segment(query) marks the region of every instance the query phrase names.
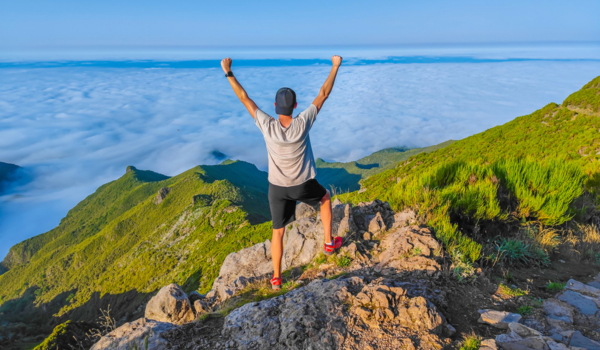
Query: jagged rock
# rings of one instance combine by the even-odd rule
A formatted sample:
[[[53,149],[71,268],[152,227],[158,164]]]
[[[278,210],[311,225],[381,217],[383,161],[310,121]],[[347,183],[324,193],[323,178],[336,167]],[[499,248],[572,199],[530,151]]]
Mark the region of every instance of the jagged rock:
[[[386,226],[380,212],[377,212],[374,217],[370,220],[368,227],[368,231],[374,234],[380,233],[382,231],[386,230]]]
[[[584,336],[579,331],[575,331],[572,335],[569,344],[570,347],[577,347],[589,350],[600,350],[600,342],[595,341]]]
[[[416,213],[410,209],[406,209],[403,211],[395,214],[394,217],[394,222],[392,226],[392,229],[405,226],[412,225],[416,224]]]
[[[168,187],[164,187],[160,189],[159,190],[156,197],[155,196],[154,204],[158,204],[162,203],[162,202],[170,192],[172,190]]]
[[[268,240],[263,243],[260,243],[248,248],[227,255],[221,267],[219,277],[214,281],[212,289],[222,302],[232,296],[241,289],[240,284],[238,279],[237,287],[234,283],[240,276],[244,276],[248,280],[259,278],[273,271],[271,259],[271,242]]]
[[[429,276],[442,270],[440,266],[435,260],[431,259],[435,251],[441,250],[441,245],[433,237],[430,230],[425,228],[420,228],[416,226],[409,226],[407,227],[400,227],[393,231],[389,232],[381,242],[380,246],[383,251],[379,256],[379,262],[375,269],[379,271],[385,268],[392,268],[398,271],[411,271],[420,270],[426,272]]]
[[[218,277],[215,281],[212,288],[221,301],[226,300],[245,287],[247,284],[271,274],[273,270],[270,248],[270,241],[266,241],[227,256],[222,266]],[[300,266],[310,263],[316,255],[321,252],[324,242],[324,235],[323,226],[317,211],[304,203],[299,203],[296,208],[296,220],[287,227],[284,237],[284,250],[282,260],[282,269],[286,270],[293,267]],[[352,216],[351,206],[347,204],[341,204],[333,208],[332,217],[332,232],[338,232],[338,235],[345,234],[356,230]],[[244,281],[237,279],[241,276],[245,277]]]
[[[194,312],[187,296],[181,288],[176,284],[170,284],[158,290],[160,291],[153,297],[150,300],[146,306],[145,313],[145,318],[152,320],[177,324],[181,324],[193,321],[195,318]]]
[[[510,323],[514,323],[519,322],[522,316],[521,315],[508,312],[504,311],[499,311],[487,309],[479,310],[480,316],[478,323],[485,323],[500,329],[507,329]]]
[[[568,289],[562,292],[562,294],[558,295],[557,299],[561,300],[574,307],[580,312],[584,315],[595,315],[599,310],[596,303],[593,298],[576,292]]]
[[[147,350],[158,350],[167,349],[167,341],[162,336],[163,333],[178,326],[167,322],[162,322],[140,318],[138,320],[125,324],[102,337],[102,338],[91,347],[91,350],[130,350],[136,347],[139,349],[146,349],[145,345],[147,342]]]
[[[546,342],[550,350],[569,350],[569,346],[568,348],[565,344],[553,341],[554,340],[548,340],[547,338]]]
[[[351,210],[354,217],[354,220],[358,229],[365,231],[369,230],[369,225],[378,212],[385,223],[385,230],[389,229],[392,225],[394,221],[394,213],[388,203],[377,200],[370,202],[361,202]]]
[[[485,339],[481,341],[481,342],[479,350],[498,350],[496,343],[497,342],[493,339]]]
[[[574,318],[574,308],[570,305],[557,299],[552,298],[544,301],[543,305],[544,311],[546,315],[546,320],[553,330],[562,330],[568,327],[573,324]]]
[[[360,277],[352,277],[333,280],[316,280],[306,286],[295,289],[284,295],[260,302],[247,304],[231,312],[225,319],[223,335],[235,342],[233,348],[248,349],[340,349],[343,342],[344,347],[355,348],[361,341],[360,336],[373,336],[368,332],[363,332],[359,335],[348,336],[355,322],[355,318],[375,328],[382,323],[389,323],[403,326],[389,328],[392,333],[383,335],[399,347],[414,348],[414,344],[406,337],[406,329],[420,339],[421,349],[442,349],[439,335],[446,324],[445,318],[439,313],[433,304],[422,297],[407,297],[403,288],[378,284],[366,284]],[[349,311],[343,304],[353,304]],[[363,303],[369,304],[371,308],[362,307]]]
[[[571,279],[566,283],[565,289],[571,290],[579,293],[593,298],[597,298],[600,297],[600,289],[590,286],[584,284],[575,280]]]
[[[307,204],[301,202],[296,205],[295,216],[297,221],[298,220],[312,216],[316,215],[318,212],[315,208]]]
[[[529,349],[542,350],[549,350],[549,347],[541,334],[537,331],[515,322],[513,322],[508,324],[509,333],[498,335],[495,339],[496,343],[503,349],[508,350],[525,350]]]

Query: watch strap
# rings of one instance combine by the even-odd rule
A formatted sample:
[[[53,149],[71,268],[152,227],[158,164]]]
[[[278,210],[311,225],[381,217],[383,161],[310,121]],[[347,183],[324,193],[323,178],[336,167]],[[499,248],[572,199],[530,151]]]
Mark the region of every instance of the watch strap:
[[[230,71],[226,73],[225,76],[226,77],[232,77],[234,76],[232,71]]]

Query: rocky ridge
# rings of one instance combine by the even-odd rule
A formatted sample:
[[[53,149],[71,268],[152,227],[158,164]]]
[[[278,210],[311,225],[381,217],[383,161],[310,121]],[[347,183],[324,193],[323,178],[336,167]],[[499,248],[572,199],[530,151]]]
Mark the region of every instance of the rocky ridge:
[[[456,331],[442,312],[449,305],[442,278],[450,269],[449,259],[429,228],[417,225],[416,214],[411,211],[394,213],[387,203],[376,200],[354,206],[335,202],[333,207],[334,233],[346,237],[346,242],[337,256],[349,258],[347,266],[319,262],[323,237],[319,213],[307,205],[298,205],[296,221],[287,227],[284,244],[283,268],[291,272],[284,282],[292,285],[286,293],[263,300],[247,300],[242,297],[250,290],[267,286],[272,270],[269,241],[230,254],[225,260],[210,292],[203,296],[194,291],[187,297],[180,287],[173,284],[162,288],[146,307],[146,317],[124,325],[105,336],[93,346],[92,350],[146,348],[151,349],[449,349],[457,344],[451,338]],[[507,331],[492,338],[482,339],[480,349],[600,349],[597,342],[600,326],[600,276],[596,281],[586,284],[571,280],[563,291],[543,303],[543,315],[535,318],[489,309],[480,310],[480,322]],[[199,318],[203,321],[189,322]]]

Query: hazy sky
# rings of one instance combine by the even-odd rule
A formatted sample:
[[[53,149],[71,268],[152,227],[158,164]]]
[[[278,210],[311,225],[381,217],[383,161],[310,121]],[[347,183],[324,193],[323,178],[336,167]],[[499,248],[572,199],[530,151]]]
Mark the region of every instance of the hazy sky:
[[[109,46],[268,45],[361,45],[443,43],[484,43],[550,41],[596,41],[600,39],[600,1],[594,0],[562,1],[514,0],[492,1],[470,0],[444,1],[435,0],[419,1],[356,1],[350,0],[336,1],[213,1],[177,0],[166,1],[140,0],[117,1],[113,0],[94,1],[68,0],[0,0],[0,48],[75,46]]]

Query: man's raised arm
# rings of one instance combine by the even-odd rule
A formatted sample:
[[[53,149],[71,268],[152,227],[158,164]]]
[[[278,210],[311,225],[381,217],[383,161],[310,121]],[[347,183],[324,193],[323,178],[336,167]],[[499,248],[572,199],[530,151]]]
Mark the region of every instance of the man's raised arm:
[[[253,118],[255,118],[255,113],[258,107],[257,106],[252,99],[250,99],[244,89],[234,76],[231,73],[227,78],[237,96],[247,109]],[[221,61],[221,65],[223,69],[226,74],[231,72],[232,58],[226,58]]]
[[[342,57],[336,55],[332,57],[332,63],[333,65],[329,75],[322,87],[317,98],[313,102],[319,112],[323,104],[328,97],[333,87],[338,70],[342,62]]]

